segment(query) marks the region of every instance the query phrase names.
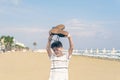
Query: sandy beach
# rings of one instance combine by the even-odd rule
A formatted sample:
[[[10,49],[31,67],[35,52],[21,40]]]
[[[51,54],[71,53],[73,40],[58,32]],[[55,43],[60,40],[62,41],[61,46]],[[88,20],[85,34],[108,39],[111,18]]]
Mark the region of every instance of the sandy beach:
[[[47,55],[48,54],[42,53],[24,52],[11,52],[7,53],[0,53],[0,80],[48,80],[50,67],[50,61]],[[70,59],[69,70],[69,80],[120,80],[120,61],[110,60],[100,59],[88,57],[80,56],[72,56],[71,61]]]

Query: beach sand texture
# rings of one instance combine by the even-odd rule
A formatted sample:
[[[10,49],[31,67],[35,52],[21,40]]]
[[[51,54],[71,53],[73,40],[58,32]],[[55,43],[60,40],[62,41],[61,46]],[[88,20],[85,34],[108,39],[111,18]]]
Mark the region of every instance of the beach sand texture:
[[[50,68],[50,61],[47,55],[48,54],[42,53],[24,52],[12,52],[8,53],[0,53],[0,80],[48,80]],[[108,60],[92,58],[88,57],[78,56],[72,56],[71,61],[70,59],[69,70],[69,80],[120,80],[120,61]]]

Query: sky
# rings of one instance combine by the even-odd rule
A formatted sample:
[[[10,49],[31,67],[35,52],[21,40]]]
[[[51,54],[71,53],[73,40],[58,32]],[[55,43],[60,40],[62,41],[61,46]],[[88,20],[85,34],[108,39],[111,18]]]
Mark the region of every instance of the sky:
[[[104,49],[102,48],[110,49],[114,48],[116,49],[120,49],[120,43],[119,45],[120,37],[120,0],[0,0],[0,36],[4,35],[8,35],[12,36],[18,41],[24,43],[27,47],[34,48],[33,43],[34,42],[38,43],[37,44],[37,48],[40,49],[45,49],[48,38],[48,33],[51,28],[55,26],[60,24],[64,24],[65,26],[65,31],[68,31],[71,35],[73,39],[74,47],[74,49],[92,49],[90,48],[97,49],[95,48]],[[69,49],[68,39],[66,38],[60,38],[63,44],[65,49]]]

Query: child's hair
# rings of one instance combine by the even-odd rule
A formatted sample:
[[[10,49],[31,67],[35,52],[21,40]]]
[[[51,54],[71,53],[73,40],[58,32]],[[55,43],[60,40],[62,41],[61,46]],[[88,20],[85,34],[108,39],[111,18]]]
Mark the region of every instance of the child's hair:
[[[54,41],[51,45],[52,50],[54,47],[55,47],[60,48],[58,47],[63,47],[62,43],[59,41]]]

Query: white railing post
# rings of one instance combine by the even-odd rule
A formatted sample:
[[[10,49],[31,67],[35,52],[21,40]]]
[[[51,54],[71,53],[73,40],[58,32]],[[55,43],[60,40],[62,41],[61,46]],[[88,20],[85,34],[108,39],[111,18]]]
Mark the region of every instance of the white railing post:
[[[111,53],[114,53],[112,54],[116,53],[115,47],[114,49],[113,47]]]
[[[88,53],[88,51],[86,47],[85,53]]]
[[[103,53],[106,53],[106,48],[104,48],[103,51]]]
[[[99,53],[99,49],[97,47],[96,51],[97,55]]]
[[[91,47],[90,53],[93,53],[93,49]]]

